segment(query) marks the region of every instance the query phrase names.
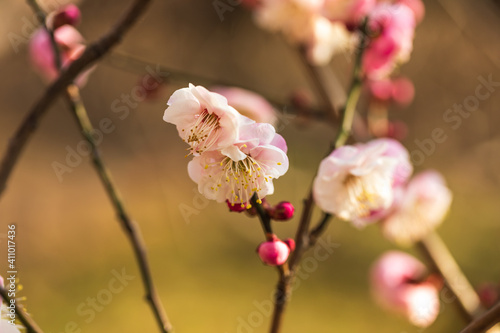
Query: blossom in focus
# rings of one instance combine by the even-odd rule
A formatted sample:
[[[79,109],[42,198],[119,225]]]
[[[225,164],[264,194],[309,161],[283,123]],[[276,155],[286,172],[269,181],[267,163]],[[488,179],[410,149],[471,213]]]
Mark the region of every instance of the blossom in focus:
[[[272,105],[263,97],[251,91],[234,87],[212,87],[210,90],[223,96],[227,99],[228,104],[235,108],[239,113],[259,123],[268,123],[274,126],[276,126],[278,120],[276,111]]]
[[[363,69],[368,77],[374,79],[379,79],[388,76],[397,65],[408,61],[412,50],[414,34],[416,23],[414,12],[407,6],[401,3],[391,4],[392,3],[381,2],[376,5],[370,13],[368,19],[367,28],[376,35],[371,38],[363,56]]]
[[[323,12],[327,18],[333,21],[339,21],[343,22],[348,25],[355,25],[359,23],[372,9],[375,5],[377,1],[375,0],[325,0]]]
[[[163,119],[167,122],[176,125],[180,137],[190,146],[188,155],[192,154],[197,156],[204,152],[210,151],[223,148],[233,144],[238,137],[239,133],[240,123],[242,116],[232,107],[228,105],[226,98],[216,93],[211,92],[201,86],[195,86],[190,83],[189,87],[180,89],[174,92],[167,103],[168,107],[165,111]]]
[[[254,15],[257,25],[266,30],[273,32],[279,32],[283,33],[290,43],[306,47],[308,59],[314,64],[319,65],[328,63],[333,55],[348,48],[349,44],[352,40],[347,30],[344,25],[330,22],[321,13],[324,4],[324,0],[262,0],[259,5],[254,9]]]
[[[292,249],[289,244],[294,244],[292,239],[287,242],[280,241],[274,234],[273,239],[265,242],[261,243],[257,249],[258,254],[262,261],[266,264],[272,266],[276,266],[281,265],[285,263]]]
[[[238,204],[243,207],[250,208],[250,200],[254,193],[258,196],[257,202],[262,203],[261,199],[274,192],[273,180],[283,175],[288,169],[289,162],[286,153],[287,149],[285,141],[280,135],[275,133],[274,127],[269,124],[252,122],[240,127],[238,140],[233,144],[220,150],[207,151],[199,156],[195,156],[188,166],[188,171],[192,180],[198,184],[199,192],[209,199],[219,202],[229,201],[231,205]]]
[[[378,216],[382,210],[388,209],[393,202],[393,185],[395,181],[395,172],[400,160],[396,157],[385,155],[388,149],[387,142],[381,141],[362,145],[339,147],[321,162],[318,173],[313,184],[314,201],[324,211],[335,215],[344,220],[352,221],[358,228],[376,219],[371,216]]]
[[[31,62],[40,75],[49,82],[54,80],[59,76],[59,71],[56,67],[55,62],[55,57],[49,35],[45,29],[41,28],[34,32],[31,38],[29,46],[29,50]],[[85,49],[85,40],[77,30],[72,26],[68,25],[64,25],[54,30],[54,38],[59,49],[59,53],[61,58],[61,64],[63,68],[67,67],[72,62],[81,56]],[[92,69],[90,69],[80,74],[74,82],[81,87],[85,84]]]
[[[382,230],[385,237],[401,245],[409,245],[421,239],[438,226],[443,220],[449,209],[452,199],[451,191],[447,188],[444,179],[438,172],[432,171],[425,171],[415,176],[406,187],[400,189],[401,192],[398,199],[395,203],[392,213],[381,222]]]

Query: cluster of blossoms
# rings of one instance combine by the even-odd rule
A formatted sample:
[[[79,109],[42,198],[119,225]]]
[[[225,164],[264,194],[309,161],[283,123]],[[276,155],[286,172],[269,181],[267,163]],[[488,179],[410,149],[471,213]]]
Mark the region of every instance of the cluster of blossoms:
[[[19,327],[17,325],[13,325],[8,317],[9,311],[8,307],[3,304],[3,300],[0,296],[0,332],[5,333],[20,333]],[[0,286],[4,287],[4,281],[2,277],[0,275]]]
[[[263,199],[274,192],[273,180],[285,174],[288,169],[287,145],[282,136],[276,133],[274,127],[265,121],[276,123],[275,112],[268,102],[258,95],[236,88],[216,88],[221,94],[209,91],[203,87],[190,84],[189,87],[176,90],[168,101],[168,107],[164,114],[164,120],[175,125],[182,140],[189,145],[187,156],[194,155],[188,166],[188,172],[191,179],[198,184],[198,191],[209,199],[228,203],[230,210],[238,212],[252,210],[251,199],[263,206],[272,218],[278,220],[289,220],[293,215],[293,206],[287,202],[282,202],[271,208]],[[294,247],[292,239],[282,243],[275,235],[270,235],[267,241],[259,245],[258,254],[264,263],[270,265],[282,265]],[[241,111],[255,120],[244,115],[228,104],[228,100]]]
[[[376,222],[380,225],[383,235],[392,242],[405,246],[410,245],[424,238],[441,223],[449,209],[451,202],[451,193],[440,174],[434,171],[424,171],[409,180],[413,170],[407,150],[396,139],[377,139],[367,143],[340,147],[323,160],[313,184],[314,200],[321,209],[342,219],[350,221],[359,228]],[[386,308],[394,309],[405,314],[411,322],[418,326],[427,326],[434,321],[438,313],[437,296],[438,286],[422,281],[424,266],[406,254],[392,253],[384,257],[375,265],[373,276],[374,293],[377,299],[382,299]]]
[[[378,79],[388,76],[397,65],[407,61],[412,50],[413,37],[416,24],[423,18],[424,8],[421,0],[260,0],[251,2],[256,23],[261,27],[270,31],[283,33],[290,42],[306,48],[310,62],[319,65],[328,63],[334,54],[352,49],[359,38],[360,30],[365,29],[360,33],[367,33],[371,38],[363,59],[363,69],[368,77]]]
[[[396,140],[385,138],[374,140],[365,144],[339,147],[321,162],[313,187],[315,201],[321,209],[344,220],[352,221],[355,226],[360,227],[379,221],[385,236],[392,241],[401,244],[410,244],[421,239],[442,222],[451,204],[451,194],[442,177],[436,171],[424,171],[409,181],[413,170],[407,150]]]
[[[46,24],[48,29],[52,30],[54,35],[54,39],[57,45],[61,62],[61,67],[65,68],[72,62],[81,56],[85,49],[85,40],[75,27],[80,21],[81,15],[77,6],[70,4],[48,15]],[[59,74],[59,70],[56,66],[54,52],[49,34],[44,28],[40,28],[32,34],[29,46],[29,50],[31,62],[36,71],[48,82],[55,80]],[[89,75],[93,69],[92,67],[79,75],[74,82],[81,87],[86,84]]]
[[[163,119],[168,122],[176,125],[179,135],[189,146],[187,155],[194,155],[193,159],[188,164],[189,177],[198,184],[199,192],[208,198],[220,202],[228,201],[233,206],[249,209],[252,196],[256,195],[259,204],[263,198],[274,192],[273,180],[283,175],[288,169],[287,145],[284,139],[276,133],[274,127],[267,123],[259,123],[239,113],[236,109],[229,105],[225,97],[217,93],[211,92],[201,86],[188,85],[189,87],[180,89],[174,92],[170,98]]]

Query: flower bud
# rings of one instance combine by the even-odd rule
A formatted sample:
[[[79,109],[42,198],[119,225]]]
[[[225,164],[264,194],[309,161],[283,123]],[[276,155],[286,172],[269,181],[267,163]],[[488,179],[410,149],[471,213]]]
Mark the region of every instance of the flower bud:
[[[54,30],[64,25],[68,25],[75,26],[79,24],[81,19],[81,14],[79,9],[75,4],[70,4],[56,12],[50,15],[48,19],[48,25]]]
[[[287,243],[283,242],[273,235],[273,239],[265,242],[261,243],[257,249],[259,256],[264,263],[271,266],[276,266],[281,265],[285,263],[290,253],[291,249]]]
[[[275,220],[282,221],[286,221],[292,218],[294,214],[294,206],[289,202],[284,201],[282,202],[281,202],[275,206],[273,208],[270,212],[271,218]]]

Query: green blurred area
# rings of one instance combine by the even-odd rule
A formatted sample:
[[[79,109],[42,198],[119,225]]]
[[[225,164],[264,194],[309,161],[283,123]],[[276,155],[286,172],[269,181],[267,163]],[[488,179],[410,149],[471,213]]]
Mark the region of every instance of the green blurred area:
[[[262,265],[254,250],[263,238],[258,221],[242,214],[228,213],[226,206],[198,200],[195,184],[187,176],[185,149],[174,127],[161,121],[167,99],[180,85],[166,85],[156,100],[139,103],[123,121],[112,109],[113,102],[136,87],[141,73],[121,71],[101,63],[81,93],[94,124],[109,117],[117,129],[104,137],[100,147],[132,216],[142,228],[158,290],[177,332],[266,332],[269,322],[268,304],[277,278],[276,270]],[[83,332],[157,332],[152,314],[143,299],[143,290],[131,247],[87,158],[59,181],[52,167],[53,161],[65,162],[67,145],[75,150],[81,139],[72,118],[61,100],[48,112],[23,155],[0,202],[0,234],[6,233],[8,224],[17,224],[17,262],[27,308],[46,333],[71,332],[72,321]],[[444,174],[454,194],[452,210],[439,231],[474,286],[486,281],[500,282],[500,222],[500,138],[499,91],[495,91],[455,131],[442,119],[444,111],[474,93],[480,76],[500,81],[499,8],[487,1],[481,3],[462,1],[442,1],[448,12],[437,2],[427,2],[426,18],[418,28],[411,61],[402,67],[401,73],[414,80],[417,98],[407,109],[392,109],[389,117],[406,121],[410,129],[405,144],[411,152],[418,148],[415,141],[429,138],[433,129],[442,128],[448,137],[417,169],[435,168]],[[256,29],[247,11],[237,6],[220,21],[210,1],[156,1],[141,22],[132,30],[119,49],[159,65],[247,86],[283,102],[293,89],[309,87],[307,74],[295,53],[281,38]],[[383,239],[376,225],[359,231],[346,222],[334,221],[324,236],[338,247],[323,261],[316,260],[312,250],[285,317],[284,332],[422,332],[401,319],[379,309],[370,298],[368,275],[371,263],[384,251],[395,248]],[[280,132],[287,140],[291,165],[289,172],[275,182],[276,193],[269,198],[273,203],[289,199],[298,209],[319,163],[336,132],[325,123],[298,124],[289,114]],[[15,128],[45,88],[41,81],[30,69],[24,44],[16,54],[5,37],[0,47],[2,81],[0,85],[0,140],[3,152]],[[80,29],[88,40],[94,40],[108,27],[125,5],[120,1],[82,1],[83,22]],[[24,2],[5,2],[0,18],[1,34],[21,33],[25,19],[33,18]],[[457,332],[463,325],[452,304],[443,302],[441,316],[426,332]],[[135,278],[111,299],[105,298],[113,273],[123,271]],[[342,83],[347,84],[351,67],[345,56],[339,56],[331,64]],[[281,238],[293,236],[299,215],[289,223],[276,223],[275,230]],[[87,299],[99,297],[109,302],[91,317]],[[5,271],[6,255],[5,238],[0,238],[0,271]],[[193,210],[188,219],[180,212],[188,206]]]

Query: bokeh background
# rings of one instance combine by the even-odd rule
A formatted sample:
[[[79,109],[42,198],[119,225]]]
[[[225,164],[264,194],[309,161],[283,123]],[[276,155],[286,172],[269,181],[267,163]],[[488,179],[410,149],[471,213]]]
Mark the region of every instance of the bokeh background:
[[[196,188],[187,175],[185,153],[174,127],[161,121],[166,101],[173,91],[189,82],[167,83],[156,99],[138,103],[123,120],[112,109],[113,102],[134,89],[146,66],[113,65],[109,59],[98,65],[81,95],[95,124],[109,117],[117,129],[105,135],[100,147],[132,216],[139,222],[146,241],[158,290],[177,332],[267,332],[269,321],[268,313],[255,304],[268,304],[276,279],[276,270],[263,266],[254,251],[263,238],[258,221],[239,214],[228,214],[226,206],[197,200]],[[5,273],[7,260],[5,238],[8,224],[17,224],[17,262],[27,308],[46,333],[72,332],[65,326],[72,321],[83,332],[155,332],[157,328],[149,308],[142,298],[143,290],[132,251],[98,179],[87,158],[59,181],[51,165],[55,161],[65,163],[67,145],[75,149],[81,139],[75,123],[62,101],[57,102],[42,121],[15,170],[0,203],[0,275]],[[500,82],[500,8],[496,1],[444,0],[426,2],[426,17],[418,28],[411,61],[402,67],[400,72],[414,80],[417,97],[407,109],[392,109],[389,117],[407,122],[410,132],[404,142],[410,151],[418,149],[414,141],[429,138],[434,128],[442,128],[448,137],[416,170],[435,168],[444,174],[455,196],[451,212],[439,231],[472,283],[477,285],[487,281],[500,282],[500,131],[500,86],[455,131],[443,119],[444,111],[475,93],[479,75]],[[257,29],[248,11],[237,5],[220,19],[211,1],[155,1],[142,20],[132,30],[117,50],[178,71],[213,78],[215,82],[227,82],[251,88],[284,103],[292,90],[299,88],[308,89],[312,86],[296,52],[280,37]],[[284,332],[422,332],[402,320],[379,309],[371,299],[367,277],[371,263],[385,250],[395,248],[383,239],[376,225],[361,231],[344,222],[334,221],[325,236],[338,245],[326,260],[313,265],[295,292],[286,316]],[[41,79],[32,71],[27,56],[27,44],[23,42],[15,50],[8,37],[32,31],[27,22],[36,21],[25,1],[3,1],[0,13],[0,140],[2,153],[13,131],[45,88]],[[317,166],[335,133],[329,124],[313,122],[301,127],[288,112],[279,131],[288,141],[291,166],[287,175],[275,182],[276,192],[270,199],[274,202],[289,200],[299,208]],[[109,28],[128,1],[80,1],[83,17],[80,31],[91,42]],[[76,311],[91,309],[84,303],[107,288],[115,269],[136,277],[91,318]],[[452,304],[443,302],[441,316],[426,332],[455,332],[463,325]],[[343,54],[333,60],[332,67],[341,82],[347,85],[351,66]],[[282,237],[292,236],[298,217],[288,223],[276,224],[276,232]],[[192,208],[189,218],[183,217],[179,208]]]

